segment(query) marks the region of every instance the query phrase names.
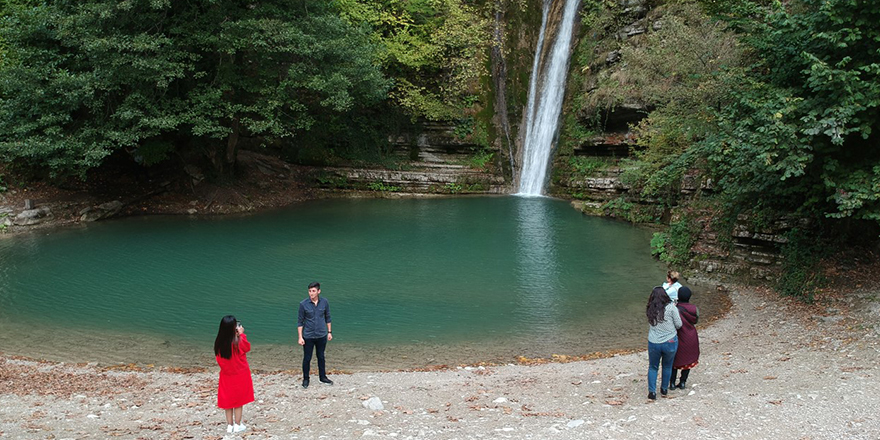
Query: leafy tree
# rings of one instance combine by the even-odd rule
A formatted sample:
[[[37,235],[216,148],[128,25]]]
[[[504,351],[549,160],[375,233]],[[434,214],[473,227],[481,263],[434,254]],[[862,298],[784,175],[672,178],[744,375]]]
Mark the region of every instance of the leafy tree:
[[[880,11],[872,2],[857,0],[796,0],[785,4],[743,0],[724,2],[701,0],[703,6],[723,22],[714,21],[694,9],[692,1],[667,5],[660,30],[645,36],[641,44],[623,48],[627,71],[608,78],[615,86],[601,89],[613,99],[638,99],[655,110],[636,128],[643,151],[639,153],[639,172],[646,191],[654,195],[675,184],[686,168],[703,167],[728,203],[729,216],[744,208],[775,216],[790,213],[830,220],[847,217],[880,221],[880,151],[877,147],[880,109]]]
[[[756,63],[747,75],[729,78],[730,105],[714,113],[716,128],[698,147],[698,154],[709,159],[711,168],[721,187],[735,200],[767,207],[779,211],[838,218],[850,217],[880,221],[880,151],[877,147],[880,121],[880,11],[874,2],[858,0],[799,0],[784,7],[778,4],[768,8],[766,14],[747,29],[743,39],[752,49]]]
[[[635,127],[637,142],[643,149],[635,153],[640,162],[639,177],[644,183],[643,192],[654,196],[678,182],[687,168],[694,166],[693,157],[689,156],[679,159],[694,143],[704,138],[714,127],[710,112],[725,106],[728,100],[726,78],[741,67],[744,61],[736,36],[724,24],[705,15],[695,3],[689,3],[673,4],[662,9],[661,29],[647,34],[639,44],[626,46],[621,51],[628,73],[612,79],[617,80],[616,93],[654,110]]]
[[[486,74],[482,54],[488,45],[490,35],[487,21],[466,0],[337,0],[345,18],[353,23],[368,23],[373,29],[373,39],[381,48],[377,55],[382,68],[395,82],[389,93],[394,102],[415,118],[426,118],[432,120],[455,120],[463,117],[462,110],[473,105],[472,99],[479,77]]]
[[[367,29],[342,20],[327,1],[307,0],[293,4],[278,0],[246,2],[224,1],[173,2],[169,0],[94,1],[84,2],[51,1],[35,6],[12,6],[0,24],[0,39],[7,47],[0,65],[0,155],[6,159],[48,169],[53,176],[81,175],[116,150],[124,149],[144,165],[159,161],[172,152],[200,152],[221,177],[233,173],[241,137],[269,141],[300,135],[315,125],[382,100],[389,84],[373,62],[375,50]]]
[[[634,183],[655,199],[676,201],[681,193],[675,189],[685,169],[701,168],[711,180],[715,195],[702,199],[723,222],[732,222],[740,212],[749,211],[753,222],[783,217],[811,220],[790,233],[782,251],[784,261],[778,289],[789,294],[808,295],[821,281],[814,270],[822,256],[816,249],[833,249],[874,235],[880,224],[880,42],[880,11],[873,0],[794,0],[783,2],[763,0],[685,0],[668,2],[648,16],[648,22],[659,15],[662,26],[623,43],[620,67],[603,69],[579,110],[586,114],[603,103],[637,102],[653,110],[635,129],[641,148],[623,178],[638,178]],[[658,235],[653,243],[657,249],[685,251],[677,255],[685,259],[695,233],[680,222],[671,225],[668,235]],[[689,207],[700,206],[700,201],[689,200]]]

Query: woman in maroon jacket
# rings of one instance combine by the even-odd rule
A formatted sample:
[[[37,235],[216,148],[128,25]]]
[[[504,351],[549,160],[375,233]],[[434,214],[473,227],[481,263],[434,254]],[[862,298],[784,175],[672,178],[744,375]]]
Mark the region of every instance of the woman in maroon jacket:
[[[683,325],[677,331],[677,335],[679,340],[679,344],[673,364],[673,369],[669,386],[672,388],[684,389],[691,369],[698,365],[700,351],[699,346],[699,339],[695,325],[698,321],[699,315],[697,307],[689,303],[692,293],[688,287],[681,287],[678,292],[678,310]],[[678,370],[682,370],[680,381],[676,387],[675,381],[677,376]]]

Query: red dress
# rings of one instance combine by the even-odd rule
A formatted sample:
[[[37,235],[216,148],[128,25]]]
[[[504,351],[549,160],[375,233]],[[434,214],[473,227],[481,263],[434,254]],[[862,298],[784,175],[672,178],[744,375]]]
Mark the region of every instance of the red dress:
[[[231,359],[225,359],[217,354],[216,359],[220,368],[217,402],[219,408],[226,409],[237,408],[254,401],[254,391],[250,368],[245,354],[250,350],[251,346],[247,339],[245,334],[241,334],[237,348],[233,343]]]

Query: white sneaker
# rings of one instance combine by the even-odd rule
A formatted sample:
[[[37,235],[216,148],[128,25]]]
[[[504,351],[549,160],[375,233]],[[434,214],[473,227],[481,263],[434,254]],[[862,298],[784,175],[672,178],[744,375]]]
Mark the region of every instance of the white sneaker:
[[[247,429],[246,425],[242,423],[243,424],[236,424],[233,428],[233,432],[235,432],[236,433],[245,431]]]
[[[226,433],[233,433],[234,428],[233,425],[227,425]]]

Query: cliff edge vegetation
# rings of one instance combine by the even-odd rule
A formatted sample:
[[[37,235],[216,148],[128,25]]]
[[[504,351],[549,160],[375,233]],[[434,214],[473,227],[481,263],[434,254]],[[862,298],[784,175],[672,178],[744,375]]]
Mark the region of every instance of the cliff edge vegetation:
[[[605,210],[627,207],[632,220],[669,222],[669,230],[656,236],[656,251],[673,264],[686,265],[701,257],[694,247],[707,232],[728,237],[736,222],[744,219],[757,231],[781,220],[788,222],[787,232],[777,243],[781,255],[780,288],[786,292],[808,296],[818,282],[811,269],[828,252],[855,244],[876,243],[880,213],[880,153],[877,147],[880,114],[880,12],[869,2],[801,0],[787,2],[698,0],[694,1],[636,2],[602,1],[585,6],[583,37],[576,49],[566,123],[557,160],[557,183],[579,173],[593,176],[613,166],[626,196],[606,202]],[[634,200],[648,207],[637,212],[631,207]]]

